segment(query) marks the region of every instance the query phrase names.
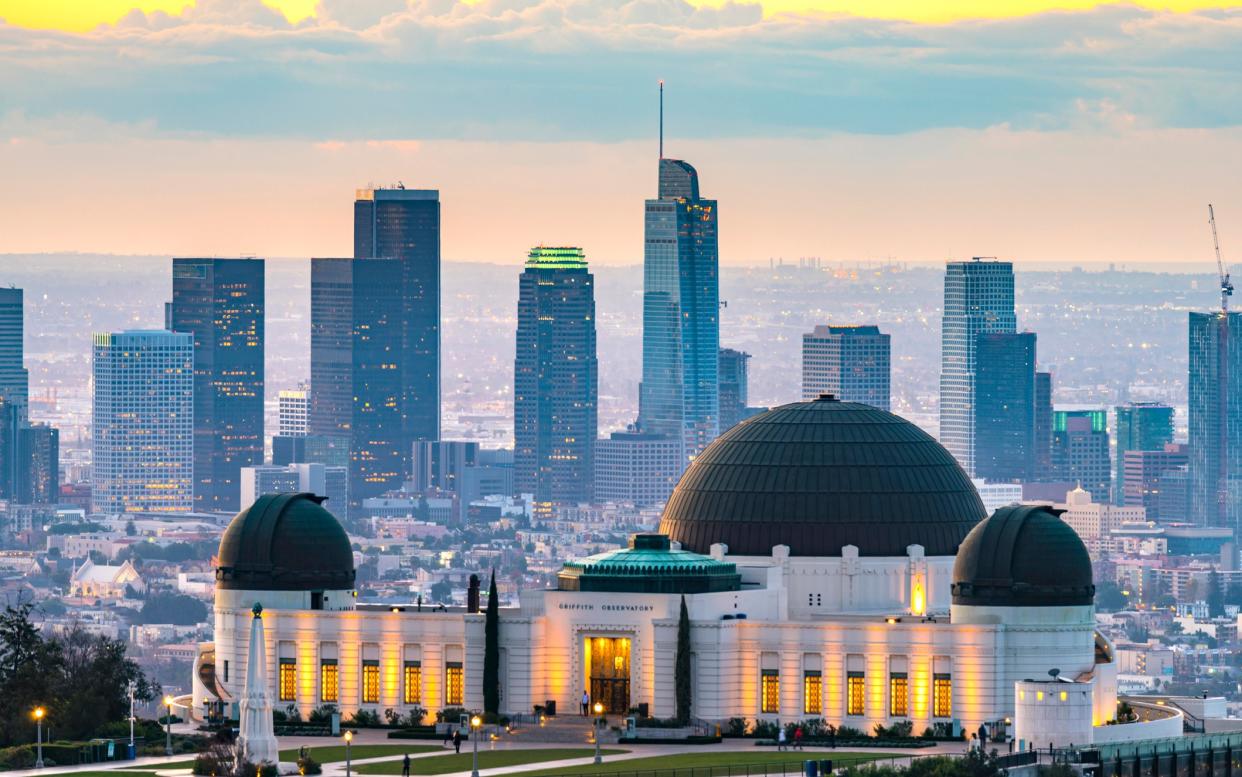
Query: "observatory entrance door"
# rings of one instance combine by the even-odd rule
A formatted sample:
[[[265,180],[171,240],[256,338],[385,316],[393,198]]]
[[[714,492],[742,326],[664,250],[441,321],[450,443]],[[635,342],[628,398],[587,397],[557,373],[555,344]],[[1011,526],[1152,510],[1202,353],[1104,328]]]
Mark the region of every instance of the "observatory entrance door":
[[[631,639],[624,637],[591,637],[586,639],[586,660],[591,704],[601,703],[606,713],[623,714],[630,709],[630,661]]]

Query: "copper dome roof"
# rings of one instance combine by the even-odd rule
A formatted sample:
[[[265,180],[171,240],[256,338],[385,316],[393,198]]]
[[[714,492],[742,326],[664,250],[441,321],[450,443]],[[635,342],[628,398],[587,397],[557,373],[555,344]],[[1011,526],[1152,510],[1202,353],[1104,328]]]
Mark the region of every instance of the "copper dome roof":
[[[706,554],[713,543],[727,543],[730,555],[769,555],[776,544],[788,545],[793,556],[840,556],[843,545],[857,545],[861,556],[903,556],[908,545],[921,544],[928,556],[952,556],[973,526],[987,515],[969,478],[948,451],[923,430],[896,415],[868,405],[838,401],[827,395],[819,399],[778,407],[737,424],[718,438],[686,470],[665,508],[659,529],[688,550]]]

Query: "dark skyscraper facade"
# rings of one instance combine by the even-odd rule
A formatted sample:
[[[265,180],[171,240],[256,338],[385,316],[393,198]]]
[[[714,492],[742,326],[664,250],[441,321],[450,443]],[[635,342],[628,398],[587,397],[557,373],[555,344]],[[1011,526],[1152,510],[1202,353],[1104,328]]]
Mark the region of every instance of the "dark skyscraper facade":
[[[27,424],[18,430],[16,439],[17,469],[13,487],[14,500],[21,504],[56,504],[59,499],[59,432],[56,428],[43,424]]]
[[[991,482],[1025,482],[1030,480],[1035,459],[1035,397],[1036,335],[1032,333],[1014,334],[981,334],[977,336],[976,355],[974,417],[975,443],[974,448],[975,476]]]
[[[403,346],[403,299],[401,285],[393,282],[400,269],[397,259],[372,259],[312,258],[311,289],[311,394],[306,443],[343,441],[348,449],[350,516],[360,515],[362,500],[399,487],[404,479],[409,454],[401,409],[403,378],[398,362]],[[307,450],[306,458],[319,461]]]
[[[742,351],[726,348],[719,351],[719,391],[720,431],[725,431],[747,417],[748,397],[748,365],[751,355]]]
[[[1126,453],[1133,451],[1163,451],[1166,445],[1172,442],[1174,427],[1174,412],[1172,407],[1158,402],[1132,402],[1115,407],[1115,464],[1113,501],[1120,506],[1126,504],[1124,490]]]
[[[1031,475],[1033,481],[1046,481],[1052,477],[1051,457],[1053,404],[1052,399],[1052,383],[1053,377],[1051,373],[1036,371],[1035,379],[1034,440],[1034,454],[1032,458],[1033,467]]]
[[[1054,477],[1058,480],[1075,483],[1091,493],[1094,500],[1103,503],[1110,500],[1110,484],[1112,473],[1110,463],[1109,439],[1106,410],[1081,410],[1077,411],[1055,411],[1053,417],[1053,436],[1052,459]]]
[[[681,160],[660,159],[658,198],[645,202],[644,292],[643,297],[643,366],[638,425],[643,432],[681,439],[686,460],[692,459],[716,437],[720,432],[718,364],[719,336],[719,267],[716,200],[701,199],[696,169]]]
[[[1145,508],[1147,520],[1185,521],[1187,516],[1186,472],[1189,459],[1186,445],[1168,443],[1159,450],[1125,450],[1123,457],[1123,476],[1119,486],[1115,485],[1114,490],[1122,493],[1122,504],[1126,506],[1141,506]]]
[[[21,288],[0,288],[0,396],[9,404],[19,408],[20,419],[25,420],[28,406],[28,374],[24,366],[24,294]]]
[[[891,338],[874,325],[854,326],[821,325],[802,336],[802,399],[813,400],[826,392],[843,401],[864,403],[885,410],[891,410]]]
[[[519,285],[514,391],[515,446],[514,457],[514,481],[519,493],[532,493],[537,502],[588,503],[593,497],[594,451],[597,432],[598,367],[596,349],[594,281],[581,248],[539,247],[531,249]]]
[[[438,191],[397,188],[358,190],[355,203],[354,240],[354,258],[388,258],[396,260],[389,283],[398,287],[402,302],[401,347],[392,357],[401,373],[400,410],[402,416],[403,456],[408,458],[414,440],[439,440],[440,430],[440,305],[441,283],[440,250],[440,204]]]
[[[1016,332],[1013,268],[1011,262],[985,261],[978,258],[963,262],[947,263],[944,285],[940,393],[940,440],[970,475],[975,475],[975,456],[976,346],[979,334],[1012,334]]]
[[[1215,313],[1189,313],[1189,385],[1188,398],[1190,519],[1199,525],[1228,527],[1237,532],[1242,512],[1242,314],[1232,312],[1226,315]]]
[[[167,309],[167,325],[171,331],[192,334],[194,349],[194,510],[235,512],[240,509],[240,468],[264,463],[264,402],[265,264],[263,259],[173,258],[172,302]]]

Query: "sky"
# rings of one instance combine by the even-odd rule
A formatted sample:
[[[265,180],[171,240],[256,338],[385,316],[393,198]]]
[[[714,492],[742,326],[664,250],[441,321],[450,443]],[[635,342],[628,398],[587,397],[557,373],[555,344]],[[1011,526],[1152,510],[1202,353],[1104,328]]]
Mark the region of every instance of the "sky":
[[[657,80],[666,81],[666,152],[697,166],[704,194],[719,199],[721,262],[744,265],[814,255],[830,262],[894,260],[926,263],[981,254],[1041,263],[1176,263],[1207,271],[1212,260],[1205,205],[1215,203],[1224,249],[1242,246],[1242,5],[1200,0],[1105,5],[1085,0],[775,0],[761,3],[710,0],[230,0],[0,0],[0,253],[71,251],[131,254],[310,256],[349,255],[353,190],[374,183],[441,190],[445,260],[520,262],[533,244],[580,244],[592,262],[630,264],[642,261],[642,201],[656,189]]]

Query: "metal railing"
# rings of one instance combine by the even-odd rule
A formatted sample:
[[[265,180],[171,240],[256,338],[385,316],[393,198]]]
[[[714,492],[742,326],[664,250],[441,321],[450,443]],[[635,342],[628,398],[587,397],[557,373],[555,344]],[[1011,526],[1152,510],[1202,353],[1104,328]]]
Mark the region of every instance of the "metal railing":
[[[806,757],[796,760],[746,763],[742,762],[724,765],[687,767],[656,770],[609,770],[608,777],[787,777],[791,775],[806,775],[806,761],[816,761],[816,775],[826,775],[844,768],[855,767],[870,769],[883,766],[898,767],[909,767],[913,761],[921,758],[942,757],[961,758],[963,753],[937,753],[896,755],[889,757],[874,758],[864,754],[817,749],[797,752],[804,753]],[[565,777],[596,777],[586,772]],[[824,770],[825,763],[829,765],[828,770]],[[620,764],[624,761],[610,763]]]

